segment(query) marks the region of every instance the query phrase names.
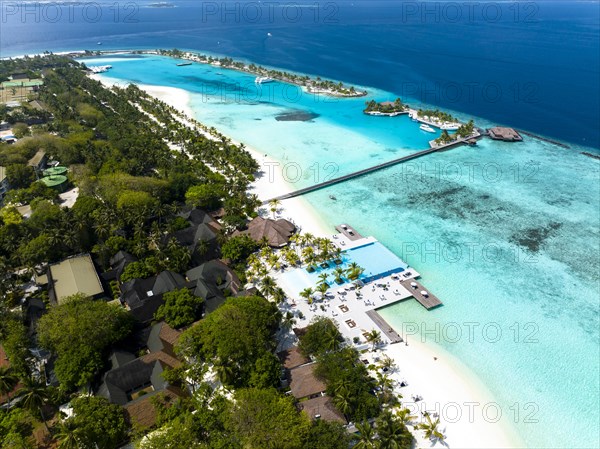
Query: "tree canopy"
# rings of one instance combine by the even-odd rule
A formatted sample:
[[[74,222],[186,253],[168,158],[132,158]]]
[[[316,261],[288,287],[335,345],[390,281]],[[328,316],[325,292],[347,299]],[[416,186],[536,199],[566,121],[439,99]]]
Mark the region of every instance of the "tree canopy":
[[[101,354],[103,350],[113,343],[125,337],[131,330],[132,322],[128,313],[122,308],[88,298],[81,294],[77,294],[65,299],[62,303],[51,308],[38,322],[38,340],[43,347],[57,354],[56,373],[62,388],[68,390],[87,384],[93,377],[101,366]]]
[[[270,373],[273,365],[268,354],[275,348],[274,336],[279,324],[280,314],[276,306],[262,297],[251,296],[230,298],[220,307],[209,315],[197,325],[187,330],[181,335],[177,351],[189,357],[196,357],[214,364],[224,384],[237,387],[248,386],[253,375],[256,382],[260,383],[257,379],[264,376],[256,374],[266,370]],[[272,378],[268,374],[265,378]]]
[[[275,389],[242,389],[235,392],[235,400],[231,405],[226,420],[226,427],[236,434],[241,440],[243,447],[250,449],[299,449],[304,447],[303,442],[310,428],[310,422],[307,415],[299,413],[290,398],[280,395]]]
[[[306,333],[300,338],[299,349],[307,356],[324,354],[329,351],[333,351],[338,349],[343,341],[343,338],[336,324],[329,318],[322,316],[315,316],[307,328]]]
[[[155,315],[155,320],[163,320],[172,327],[176,329],[193,323],[200,315],[203,299],[193,296],[188,288],[181,288],[183,289],[168,292],[163,295],[163,299],[164,303],[160,306]]]
[[[111,403],[103,397],[87,396],[83,396],[72,400],[71,403],[74,413],[73,417],[69,419],[80,443],[83,448],[112,449],[119,446],[119,443],[123,442],[127,434],[128,426],[125,417],[124,409],[121,406]]]

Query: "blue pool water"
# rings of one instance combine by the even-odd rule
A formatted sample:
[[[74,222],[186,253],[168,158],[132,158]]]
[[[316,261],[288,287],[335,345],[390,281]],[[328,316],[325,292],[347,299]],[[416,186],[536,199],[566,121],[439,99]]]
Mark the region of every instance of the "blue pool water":
[[[475,148],[464,147],[415,160],[309,194],[305,197],[329,226],[348,222],[364,235],[371,235],[423,275],[423,282],[445,305],[428,313],[414,301],[406,301],[381,310],[387,322],[399,329],[409,320],[426,329],[453,324],[478,323],[478,330],[487,325],[499,326],[503,337],[492,344],[480,335],[473,340],[427,340],[454,355],[485,383],[501,406],[505,417],[530,448],[573,447],[574,440],[582,448],[599,448],[598,432],[600,389],[598,283],[600,240],[600,163],[580,153],[599,149],[571,145],[569,149],[527,137],[518,145],[482,139]],[[429,136],[421,135],[416,125],[403,117],[389,118],[368,117],[361,113],[362,100],[319,101],[303,97],[292,103],[277,88],[271,97],[253,101],[235,101],[210,92],[217,86],[248,82],[247,75],[203,65],[177,67],[172,59],[154,58],[113,59],[110,78],[179,87],[191,92],[191,103],[197,119],[272,156],[281,163],[301,166],[301,175],[288,180],[300,188],[332,175],[330,162],[339,175],[424,148]],[[277,121],[277,115],[298,110],[314,114],[309,121]],[[390,99],[398,94],[368,87],[371,98]],[[317,282],[313,278],[291,279],[298,291]],[[477,125],[487,128],[494,123],[474,116]],[[471,117],[456,113],[463,120]],[[515,403],[520,414],[515,417]]]
[[[344,251],[341,257],[342,264],[337,265],[330,261],[326,267],[319,266],[315,271],[309,272],[304,268],[299,268],[286,272],[281,276],[281,280],[293,294],[296,299],[300,299],[299,293],[306,288],[315,288],[320,281],[319,277],[324,273],[328,274],[327,282],[332,286],[338,285],[334,282],[335,277],[334,273],[334,269],[338,266],[345,270],[354,262],[360,267],[364,269],[363,274],[358,278],[365,283],[394,273],[398,273],[407,269],[408,265],[399,258],[381,243],[376,241]],[[342,276],[344,283],[350,282],[345,276]]]

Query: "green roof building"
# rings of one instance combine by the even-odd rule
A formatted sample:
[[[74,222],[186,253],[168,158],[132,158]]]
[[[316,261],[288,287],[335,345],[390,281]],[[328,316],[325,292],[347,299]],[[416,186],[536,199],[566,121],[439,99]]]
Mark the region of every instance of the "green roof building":
[[[52,167],[44,170],[42,175],[50,177],[58,175],[64,175],[68,170],[66,167],[58,166],[54,167]]]
[[[53,175],[51,176],[46,176],[40,179],[40,181],[44,183],[46,186],[54,188],[61,188],[67,181],[67,177],[63,175]]]
[[[56,264],[50,265],[48,272],[48,279],[50,286],[50,299],[54,302],[60,304],[64,298],[78,293],[82,293],[91,297],[99,297],[105,293],[95,267],[89,254],[73,257],[64,260]]]

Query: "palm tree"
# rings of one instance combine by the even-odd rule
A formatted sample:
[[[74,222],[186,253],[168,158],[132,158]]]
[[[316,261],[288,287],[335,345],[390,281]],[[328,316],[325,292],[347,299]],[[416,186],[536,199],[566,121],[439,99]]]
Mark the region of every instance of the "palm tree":
[[[377,446],[375,436],[375,432],[372,426],[366,421],[355,424],[359,434],[355,437],[357,441],[353,449],[375,449]]]
[[[412,412],[407,408],[404,408],[397,412],[397,416],[405,425],[408,424],[418,417],[409,414]]]
[[[381,343],[381,333],[374,329],[372,331],[368,332],[365,336],[365,338],[368,342],[372,344],[372,350],[374,350],[377,344]]]
[[[323,282],[322,282],[318,284],[316,290],[322,294],[324,295],[327,291],[329,289],[329,285],[327,283]]]
[[[275,303],[280,304],[284,302],[286,298],[286,294],[282,288],[277,287],[274,291],[272,296]]]
[[[282,321],[282,327],[285,329],[291,329],[296,323],[296,321],[292,312],[289,311],[283,316]]]
[[[380,368],[387,371],[392,372],[396,371],[397,370],[397,366],[395,364],[394,360],[386,354],[384,354],[381,359],[379,363]]]
[[[438,430],[438,426],[440,423],[440,419],[438,418],[433,422],[429,414],[425,414],[425,419],[426,417],[427,422],[421,423],[414,427],[425,431],[424,436],[431,440],[436,440],[443,441],[446,437]]]
[[[34,379],[29,379],[18,393],[21,398],[21,403],[23,406],[31,411],[38,411],[46,429],[50,433],[43,410],[43,408],[48,401],[49,397],[48,391],[44,385],[33,380]]]
[[[6,395],[8,399],[8,403],[10,408],[10,400],[11,402],[10,394],[17,385],[19,380],[12,368],[8,367],[0,367],[0,395]]]
[[[338,410],[343,414],[347,421],[349,421],[349,415],[352,411],[353,407],[352,408],[351,398],[348,392],[342,390],[337,393],[333,398],[333,403]]]
[[[79,437],[79,433],[77,427],[72,419],[68,419],[61,422],[58,427],[58,431],[55,435],[55,437],[58,442],[57,449],[80,449]]]
[[[402,422],[395,418],[389,410],[386,410],[381,413],[376,422],[376,427],[379,438],[379,444],[378,449],[407,449],[411,447],[413,438],[412,436]]]
[[[334,276],[335,276],[334,281],[339,284],[343,283],[343,279],[342,277],[344,274],[344,270],[343,268],[338,266],[333,270]]]
[[[265,276],[261,281],[261,285],[262,293],[268,298],[273,295],[277,286],[276,282],[275,281],[272,277],[269,276]]]
[[[312,288],[308,287],[309,288],[306,288],[300,292],[300,296],[301,296],[310,302],[310,299],[312,295],[314,292]]]
[[[275,218],[275,214],[276,214],[281,204],[279,200],[275,199],[269,201],[269,206],[270,210],[273,214],[273,218]]]

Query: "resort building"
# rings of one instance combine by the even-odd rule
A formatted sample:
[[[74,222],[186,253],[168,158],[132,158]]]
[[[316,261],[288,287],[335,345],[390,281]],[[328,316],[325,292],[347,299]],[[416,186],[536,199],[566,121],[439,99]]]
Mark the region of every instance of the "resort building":
[[[219,260],[211,260],[186,272],[186,277],[189,282],[195,283],[194,296],[204,299],[204,314],[210,313],[220,306],[225,301],[226,296],[237,295],[242,291],[242,287],[241,282],[233,270]]]
[[[194,262],[199,263],[213,259],[218,255],[218,247],[217,236],[221,229],[221,225],[207,213],[199,209],[194,209],[190,211],[179,215],[180,217],[184,218],[190,222],[190,226],[184,229],[175,232],[165,237],[167,241],[173,238],[180,244],[190,250]]]
[[[488,133],[491,138],[495,140],[499,140],[511,142],[522,141],[522,137],[517,131],[512,128],[500,127],[495,127],[488,130]]]
[[[300,352],[299,348],[295,346],[277,354],[286,372],[287,381],[289,382],[290,392],[298,402],[297,407],[305,412],[312,419],[321,419],[329,421],[336,421],[346,424],[346,421],[343,416],[335,407],[332,402],[330,397],[325,395],[326,386],[324,382],[319,379],[315,376],[314,371],[316,364],[312,362]]]
[[[155,313],[163,302],[162,298],[165,293],[187,287],[189,288],[193,287],[180,274],[166,270],[154,277],[143,279],[134,279],[121,284],[121,293],[120,301],[127,306],[132,316],[140,323],[148,323],[152,321]]]
[[[52,302],[60,304],[64,298],[80,293],[93,298],[101,298],[104,294],[104,290],[93,262],[89,254],[85,254],[80,256],[71,257],[60,262],[49,266],[48,273],[49,297]]]
[[[8,180],[6,177],[6,168],[2,166],[0,166],[0,202],[2,202],[10,186],[9,185]]]
[[[40,149],[36,153],[28,162],[28,165],[34,168],[34,169],[38,175],[41,174],[46,167],[47,161],[47,156],[44,150]]]
[[[287,220],[283,219],[274,220],[261,217],[255,217],[248,225],[247,230],[237,232],[233,235],[245,234],[249,235],[255,242],[262,242],[266,240],[271,247],[278,248],[284,246],[288,243],[290,238],[296,230],[296,228],[294,224]]]
[[[98,395],[103,396],[113,403],[123,406],[132,423],[145,428],[155,424],[157,412],[152,403],[152,398],[160,393],[168,400],[172,400],[185,396],[185,392],[179,388],[170,385],[163,379],[162,374],[165,370],[179,367],[182,363],[176,358],[173,348],[179,337],[180,332],[171,328],[163,321],[152,326],[146,342],[147,354],[138,358],[131,352],[120,350],[113,351],[110,356],[111,368],[104,376],[103,381],[98,391]]]

